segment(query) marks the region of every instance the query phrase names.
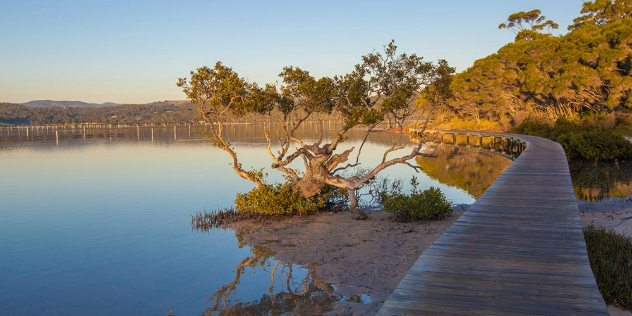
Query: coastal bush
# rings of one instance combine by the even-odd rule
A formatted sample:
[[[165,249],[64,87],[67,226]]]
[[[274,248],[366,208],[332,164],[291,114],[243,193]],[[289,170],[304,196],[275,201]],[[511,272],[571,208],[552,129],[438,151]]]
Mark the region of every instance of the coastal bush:
[[[213,229],[225,229],[229,223],[244,221],[252,221],[262,223],[274,220],[279,220],[284,217],[277,215],[306,215],[312,211],[340,211],[348,204],[348,197],[346,192],[342,189],[331,186],[325,186],[321,194],[313,198],[305,199],[292,189],[291,184],[285,183],[273,185],[267,184],[257,187],[246,193],[237,195],[235,202],[236,208],[220,209],[209,212],[197,212],[191,216],[192,220],[191,225],[195,230],[206,231]]]
[[[237,212],[245,212],[256,213],[264,215],[290,215],[299,214],[304,215],[309,212],[313,212],[321,210],[335,210],[340,209],[341,205],[346,203],[346,192],[342,189],[331,186],[325,186],[319,195],[309,198],[303,198],[290,182],[274,184],[263,184],[246,193],[238,193],[235,200],[235,207]]]
[[[628,310],[632,310],[632,238],[617,233],[612,230],[607,230],[604,228],[596,228],[592,225],[584,229],[584,234],[591,267],[601,293],[606,303],[618,306]]]
[[[531,135],[550,139],[558,142],[564,149],[567,157],[569,161],[577,160],[598,161],[623,161],[632,159],[632,144],[622,136],[617,134],[613,131],[599,126],[595,126],[584,123],[575,123],[563,118],[559,118],[553,127],[543,123],[528,121],[511,129],[512,133]]]
[[[295,192],[291,183],[281,183],[277,184],[263,184],[256,187],[246,193],[238,193],[235,200],[235,207],[238,212],[247,212],[258,213],[266,215],[289,215],[297,213],[306,214],[304,213],[315,211],[324,206],[326,200],[319,198],[303,198]]]
[[[399,193],[384,195],[383,211],[393,214],[395,218],[402,221],[442,219],[451,214],[453,210],[451,204],[442,192],[438,188],[432,187],[421,192],[417,187],[418,183],[414,176],[411,181],[412,191],[410,195]]]
[[[512,14],[503,25],[516,30],[516,40],[500,48],[492,54],[476,61],[469,68],[455,76],[451,86],[454,97],[446,103],[446,111],[456,116],[472,121],[478,121],[487,118],[492,121],[502,121],[504,117],[511,118],[515,125],[519,125],[526,115],[555,120],[558,116],[592,113],[605,116],[614,112],[628,112],[632,107],[632,100],[629,96],[632,82],[629,47],[632,43],[632,8],[628,0],[583,1],[581,15],[575,19],[568,32],[562,36],[552,36],[541,29],[535,30],[529,28],[537,25],[536,17],[527,25],[523,19],[524,14],[540,13],[536,10]]]
[[[553,131],[553,127],[545,123],[538,122],[532,121],[525,121],[525,122],[517,126],[512,127],[510,131],[511,133],[529,135],[536,136],[544,138],[551,139],[552,131]]]

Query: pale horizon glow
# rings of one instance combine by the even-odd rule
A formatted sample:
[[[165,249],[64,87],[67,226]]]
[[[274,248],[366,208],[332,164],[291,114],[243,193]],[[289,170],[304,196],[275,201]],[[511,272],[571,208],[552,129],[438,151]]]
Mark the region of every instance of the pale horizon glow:
[[[476,60],[496,52],[502,46],[514,40],[514,33],[496,28],[512,13],[540,9],[543,15],[561,25],[554,35],[566,34],[566,28],[580,13],[583,0],[554,1],[546,0],[507,1],[499,0],[468,1],[464,0],[438,1],[324,1],[307,3],[288,1],[251,2],[203,1],[106,1],[102,2],[25,0],[4,3],[0,15],[0,41],[3,51],[0,61],[0,102],[23,103],[34,100],[81,101],[92,103],[147,103],[156,101],[185,99],[183,92],[176,86],[177,78],[189,77],[189,72],[205,65],[211,67],[219,60],[243,77],[260,84],[273,83],[284,66],[299,66],[316,77],[340,75],[350,72],[361,57],[394,39],[400,52],[415,53],[428,61],[446,60],[460,72],[466,70]]]

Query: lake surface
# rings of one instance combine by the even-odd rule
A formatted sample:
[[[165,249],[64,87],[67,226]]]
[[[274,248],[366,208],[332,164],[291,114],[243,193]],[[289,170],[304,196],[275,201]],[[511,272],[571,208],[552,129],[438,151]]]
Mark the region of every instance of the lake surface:
[[[237,192],[245,192],[254,187],[251,183],[238,177],[229,166],[229,155],[211,146],[200,130],[183,127],[118,130],[101,138],[97,132],[83,136],[82,131],[66,132],[58,138],[49,136],[35,139],[32,131],[29,139],[0,140],[0,315],[166,315],[171,310],[174,315],[218,314],[212,310],[216,297],[227,298],[226,305],[259,308],[270,305],[266,300],[276,293],[301,292],[305,301],[314,302],[329,297],[326,286],[313,281],[314,271],[278,262],[264,249],[242,244],[231,230],[194,231],[191,227],[191,213],[230,207]],[[228,127],[227,132],[244,166],[267,167],[270,163],[261,126],[241,126]],[[448,182],[443,183],[425,174],[417,174],[422,189],[432,186],[439,187],[453,203],[472,203],[478,191],[469,193]],[[363,150],[365,164],[377,162],[394,134],[374,133]],[[410,178],[413,172],[409,167],[397,166],[386,169],[389,178]],[[348,143],[359,146],[361,131],[353,131]],[[271,182],[281,180],[280,174],[269,170]],[[361,301],[370,298],[335,298]],[[327,136],[332,138],[333,130],[326,129]],[[308,128],[302,132],[309,136],[313,131]]]

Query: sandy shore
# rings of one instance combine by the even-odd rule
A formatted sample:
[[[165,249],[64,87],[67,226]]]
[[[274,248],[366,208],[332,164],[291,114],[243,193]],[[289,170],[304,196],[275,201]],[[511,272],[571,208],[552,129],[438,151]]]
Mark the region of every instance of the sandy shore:
[[[458,206],[456,212],[446,220],[430,222],[398,223],[389,220],[389,214],[382,211],[371,211],[367,220],[359,221],[350,213],[324,213],[302,218],[294,218],[262,225],[245,222],[231,224],[230,227],[243,237],[244,241],[252,245],[260,244],[277,252],[276,259],[281,261],[299,264],[317,268],[317,274],[322,282],[335,285],[336,289],[333,294],[340,297],[354,294],[359,295],[365,294],[371,298],[367,304],[343,302],[336,302],[334,315],[373,315],[392,292],[406,273],[423,251],[433,243],[465,210]]]
[[[604,227],[608,229],[612,229],[617,232],[627,236],[632,237],[632,197],[625,198],[619,198],[604,200],[597,203],[592,203],[581,201],[579,202],[579,206],[582,223],[584,227],[588,226],[592,224],[597,227]]]
[[[316,272],[322,282],[335,285],[336,289],[333,294],[340,297],[354,294],[359,295],[364,294],[370,296],[370,302],[365,304],[339,301],[335,305],[334,315],[371,315],[375,314],[422,252],[434,242],[464,211],[465,207],[458,207],[453,216],[441,221],[409,223],[397,223],[389,220],[389,214],[381,211],[371,212],[368,220],[358,222],[351,213],[325,213],[307,217],[268,223],[264,225],[245,222],[231,224],[230,227],[243,237],[245,242],[252,245],[260,244],[276,252],[278,260],[317,268]],[[598,203],[578,202],[583,226],[602,226],[632,237],[632,198],[606,200]],[[623,312],[610,306],[611,315],[632,315],[630,312]]]

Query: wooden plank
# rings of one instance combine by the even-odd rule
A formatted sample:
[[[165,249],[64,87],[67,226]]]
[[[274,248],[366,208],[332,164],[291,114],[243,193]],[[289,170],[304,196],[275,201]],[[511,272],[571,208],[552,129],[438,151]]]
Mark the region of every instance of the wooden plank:
[[[589,265],[577,204],[565,155],[560,145],[552,141],[530,136],[468,132],[472,137],[477,135],[519,139],[527,143],[527,147],[517,159],[459,219],[432,245],[423,253],[379,311],[379,315],[609,315]],[[438,133],[465,134],[457,131],[432,131]]]

